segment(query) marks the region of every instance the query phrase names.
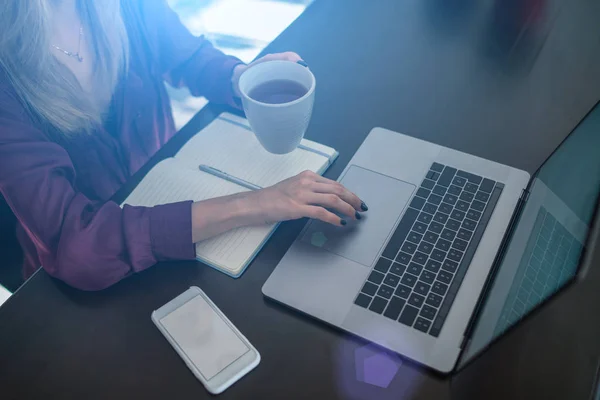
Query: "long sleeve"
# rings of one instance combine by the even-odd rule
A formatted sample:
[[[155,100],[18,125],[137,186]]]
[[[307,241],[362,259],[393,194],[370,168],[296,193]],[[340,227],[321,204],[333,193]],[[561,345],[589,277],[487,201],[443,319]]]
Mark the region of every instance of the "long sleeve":
[[[203,37],[196,37],[183,25],[177,15],[164,0],[137,0],[135,14],[140,18],[145,30],[144,34],[155,61],[159,67],[160,72],[169,83],[176,87],[186,86],[194,96],[204,96],[212,102],[234,105],[231,79],[234,67],[242,62],[237,58],[229,56],[214,48],[210,42]]]
[[[43,268],[51,275],[75,287],[86,290],[98,290],[109,286],[131,273],[140,271],[162,260],[193,259],[195,255],[191,230],[191,202],[176,203],[151,208],[126,206],[122,209],[114,202],[100,202],[91,200],[75,189],[75,170],[68,154],[64,148],[49,140],[32,125],[17,102],[10,100],[0,102],[0,191],[34,244]]]

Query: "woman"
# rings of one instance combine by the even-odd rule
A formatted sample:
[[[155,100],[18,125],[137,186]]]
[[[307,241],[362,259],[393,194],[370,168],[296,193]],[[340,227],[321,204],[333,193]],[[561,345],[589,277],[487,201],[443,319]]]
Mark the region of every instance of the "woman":
[[[363,202],[339,184],[311,173],[305,173],[263,190],[196,202],[182,202],[149,208],[126,206],[122,209],[109,199],[175,132],[164,80],[178,87],[187,86],[194,95],[202,95],[214,102],[234,104],[239,76],[248,67],[235,58],[224,55],[204,40],[191,35],[163,0],[3,0],[0,5],[0,191],[19,220],[18,237],[25,251],[24,273],[27,278],[41,265],[49,274],[81,289],[96,290],[107,287],[132,273],[143,270],[161,260],[194,260],[194,243],[237,227],[307,217],[320,219],[338,225],[346,223],[330,210],[334,210],[348,218],[360,218],[358,211],[367,211]],[[272,59],[302,61],[294,52],[268,56],[256,62]]]

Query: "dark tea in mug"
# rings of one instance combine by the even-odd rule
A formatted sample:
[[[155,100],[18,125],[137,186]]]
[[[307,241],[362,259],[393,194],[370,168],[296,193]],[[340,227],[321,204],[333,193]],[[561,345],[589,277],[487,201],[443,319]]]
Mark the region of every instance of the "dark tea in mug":
[[[249,97],[259,102],[270,104],[281,104],[291,102],[304,96],[308,91],[308,89],[296,81],[284,79],[277,80],[271,80],[258,85],[249,91]]]

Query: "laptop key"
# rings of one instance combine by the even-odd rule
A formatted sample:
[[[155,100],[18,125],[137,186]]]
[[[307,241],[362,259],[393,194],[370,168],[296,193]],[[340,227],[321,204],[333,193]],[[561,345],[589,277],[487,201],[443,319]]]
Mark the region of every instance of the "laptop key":
[[[476,222],[469,219],[465,219],[462,224],[462,227],[468,230],[473,231],[475,228],[477,224]]]
[[[463,252],[460,251],[453,248],[448,252],[448,259],[449,259],[456,262],[460,262],[461,258],[462,260]]]
[[[431,289],[432,292],[441,296],[444,296],[448,288],[448,285],[445,284],[437,280],[436,280],[433,285]]]
[[[466,213],[462,211],[454,209],[450,215],[450,217],[458,221],[462,221],[465,217]]]
[[[383,256],[389,259],[394,259],[396,256],[400,248],[417,217],[419,215],[419,211],[415,209],[409,207],[402,218],[390,240],[387,245],[382,255]]]
[[[398,320],[399,322],[408,326],[412,326],[417,315],[419,311],[418,309],[410,305],[406,305],[399,319]]]
[[[452,280],[453,276],[452,274],[444,270],[441,270],[438,275],[437,278],[440,282],[447,284],[450,284]]]
[[[463,240],[468,241],[469,241],[473,233],[465,229],[460,229],[458,232],[457,237]]]
[[[487,202],[489,198],[489,194],[482,191],[480,191],[475,195],[475,199],[479,201],[486,202]]]
[[[479,188],[480,190],[485,192],[487,193],[491,193],[495,185],[495,182],[492,180],[485,178],[484,178]]]
[[[408,287],[402,284],[401,284],[396,288],[395,293],[395,295],[401,298],[406,299],[407,299],[411,292],[411,288]]]
[[[434,307],[439,307],[439,306],[441,303],[443,298],[441,296],[434,293],[429,293],[426,300],[426,304],[430,305]]]
[[[423,188],[431,190],[435,185],[435,181],[428,179],[424,179],[421,185]]]
[[[482,212],[485,208],[485,203],[482,202],[475,199],[471,205],[471,209],[472,208],[477,211]]]
[[[377,271],[372,271],[368,278],[368,281],[370,281],[378,285],[383,281],[384,277],[385,276],[381,273]]]
[[[413,225],[413,230],[418,233],[423,234],[425,233],[427,229],[427,225],[420,222],[415,222],[414,227]]]
[[[435,194],[431,194],[427,200],[435,205],[439,205],[441,203],[442,199],[442,197]]]
[[[465,178],[458,176],[456,176],[453,180],[453,184],[459,186],[459,187],[463,187],[467,181]]]
[[[416,244],[420,243],[421,239],[422,239],[423,235],[415,232],[413,231],[411,231],[407,237],[407,241],[408,240]]]
[[[408,264],[411,258],[411,255],[407,253],[405,253],[401,251],[401,252],[398,253],[395,260],[396,262],[401,264],[406,265]]]
[[[438,184],[444,186],[448,187],[452,181],[453,178],[457,171],[456,169],[448,166],[446,166],[443,171],[439,179],[438,180]]]
[[[441,203],[438,210],[441,212],[442,212],[449,215],[452,211],[452,206],[447,203],[443,203],[445,202]]]
[[[416,245],[410,242],[405,242],[401,249],[404,252],[409,254],[413,254],[416,250]]]
[[[424,240],[430,243],[435,244],[437,241],[439,237],[439,235],[430,231],[427,231],[424,235]]]
[[[429,226],[429,230],[437,234],[441,233],[442,229],[443,229],[443,225],[438,223],[434,221]]]
[[[396,320],[405,304],[406,301],[396,296],[394,296],[391,300],[383,315],[391,319]]]
[[[402,278],[401,281],[401,283],[412,288],[415,284],[417,280],[417,277],[412,275],[408,273],[405,273]]]
[[[392,262],[389,260],[382,258],[380,258],[377,262],[374,268],[375,270],[380,272],[382,273],[386,273],[389,269],[391,265]]]
[[[451,245],[451,242],[447,240],[443,239],[439,239],[435,247],[446,252],[450,249]]]
[[[387,299],[391,298],[392,295],[394,291],[392,288],[385,285],[381,285],[377,293],[377,295]]]
[[[402,276],[406,269],[406,266],[395,262],[391,265],[390,272],[398,276]]]
[[[479,220],[481,217],[481,212],[471,209],[469,209],[468,213],[467,211],[466,217],[475,221],[479,221]]]
[[[448,194],[444,197],[443,201],[451,205],[455,205],[458,200],[458,197],[454,195],[450,194]]]
[[[472,202],[474,198],[474,194],[470,193],[465,191],[466,192],[461,193],[460,198],[462,200],[468,203]]]
[[[420,280],[419,280],[416,285],[414,289],[414,292],[423,296],[425,296],[427,295],[429,291],[431,286],[428,284]],[[425,271],[423,272],[427,272],[429,271]]]
[[[432,215],[424,212],[421,212],[418,217],[417,220],[425,224],[429,224],[431,221],[433,217]]]
[[[442,267],[442,269],[450,272],[453,273],[455,272],[459,264],[451,260],[446,259],[443,264]]]
[[[397,286],[400,280],[400,277],[391,273],[388,273],[385,278],[383,282],[386,285],[390,286],[390,287],[395,289]]]
[[[450,241],[454,240],[455,236],[456,236],[456,232],[448,229],[444,229],[441,234],[441,237],[446,240]]]
[[[377,291],[378,288],[377,285],[367,281],[364,285],[360,292],[362,292],[371,296],[374,296]]]
[[[445,226],[447,226],[445,227],[454,231],[458,231],[460,227],[460,222],[452,218],[448,220]]]
[[[456,175],[467,179],[470,182],[472,182],[479,185],[479,184],[482,180],[482,177],[460,170],[459,170]]]
[[[430,321],[420,317],[415,321],[414,328],[424,333],[427,333],[431,325]]]
[[[456,238],[452,245],[452,247],[464,252],[468,244],[467,242],[458,238]]]
[[[373,311],[379,314],[381,314],[385,308],[388,302],[387,300],[377,296],[375,296],[369,307],[369,310]]]
[[[366,308],[368,307],[370,303],[372,298],[362,293],[360,293],[357,297],[354,303],[359,306]]]
[[[429,202],[427,202],[423,208],[423,211],[433,215],[436,211],[437,210],[437,206]]]
[[[459,200],[456,204],[455,206],[456,208],[457,209],[464,212],[468,211],[469,207],[469,203],[465,202],[466,201]]]
[[[464,188],[465,191],[475,194],[478,188],[478,185],[477,185],[473,183],[467,183]]]
[[[436,185],[433,189],[432,192],[440,196],[444,196],[446,194],[447,188],[440,185]]]
[[[431,167],[430,169],[436,172],[442,172],[444,168],[444,165],[434,162]]]
[[[419,276],[422,270],[423,270],[423,266],[415,263],[413,262],[411,262],[407,269],[407,273],[408,272],[415,275],[415,276]]]
[[[448,193],[453,195],[457,196],[461,193],[462,189],[458,186],[454,185],[451,185],[448,189]]]
[[[439,270],[441,266],[441,263],[434,260],[429,260],[425,266],[425,269],[430,271],[433,273],[437,273]]]
[[[412,207],[420,211],[425,204],[425,199],[418,197],[414,196],[410,204],[410,207]]]
[[[426,175],[427,178],[435,181],[436,180],[439,178],[440,174],[439,172],[432,171],[428,171],[430,172]]]
[[[446,255],[446,253],[445,252],[441,250],[436,248],[437,249],[434,249],[431,255],[431,258],[436,261],[441,262],[443,261]]]
[[[437,309],[426,304],[424,304],[420,312],[420,316],[430,320],[433,320],[437,311]]]
[[[419,251],[425,254],[430,254],[433,249],[433,244],[424,241],[419,245],[418,250]]]
[[[421,187],[417,190],[416,195],[416,196],[423,197],[421,198],[427,199],[429,196],[431,192],[430,190],[422,187]]]
[[[412,305],[416,307],[421,307],[425,300],[425,297],[416,293],[412,293],[408,300],[408,304]]]
[[[439,212],[437,213],[436,213],[433,219],[435,221],[441,224],[445,224],[448,218],[448,215],[440,212]]]
[[[417,263],[421,265],[424,265],[426,262],[428,258],[429,257],[425,254],[420,252],[418,252],[413,256],[412,260]]]
[[[436,274],[426,269],[421,273],[420,278],[420,280],[428,284],[432,284],[435,279],[436,275]]]

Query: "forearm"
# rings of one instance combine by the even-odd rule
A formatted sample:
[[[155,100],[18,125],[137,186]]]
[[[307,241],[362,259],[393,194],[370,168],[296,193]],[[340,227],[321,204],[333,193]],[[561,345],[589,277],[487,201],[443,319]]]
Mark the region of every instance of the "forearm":
[[[253,201],[253,192],[243,192],[237,194],[205,200],[206,201],[195,202],[192,206],[192,239],[194,243],[216,236],[224,232],[237,228],[257,224],[260,220],[260,213],[255,201]]]

